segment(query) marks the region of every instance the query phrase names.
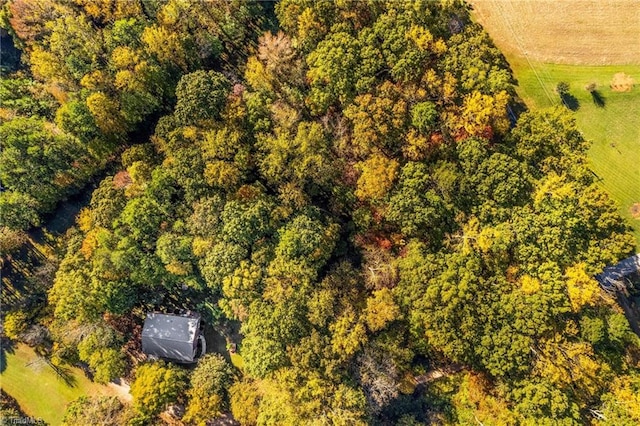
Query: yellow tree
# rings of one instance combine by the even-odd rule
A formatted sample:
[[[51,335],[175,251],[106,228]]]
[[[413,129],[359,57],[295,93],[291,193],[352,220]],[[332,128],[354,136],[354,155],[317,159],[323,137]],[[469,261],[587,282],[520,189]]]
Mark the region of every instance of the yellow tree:
[[[364,316],[366,324],[370,331],[374,332],[382,330],[390,323],[401,318],[401,311],[395,302],[391,290],[385,288],[373,292],[373,296],[367,299],[366,307]]]
[[[163,410],[169,404],[177,402],[181,397],[187,385],[187,376],[186,371],[174,366],[165,364],[164,362],[142,363],[136,370],[135,379],[131,386],[131,394],[133,398],[135,410],[139,413],[147,420],[151,420]]]
[[[342,358],[347,359],[358,351],[367,340],[366,331],[364,325],[359,321],[353,308],[349,307],[329,326],[332,336],[331,342],[334,352]]]
[[[187,71],[187,58],[185,50],[180,40],[179,34],[171,31],[162,26],[154,25],[149,27],[146,27],[142,35],[142,40],[146,47],[146,51],[154,55],[162,62],[175,64],[183,70]]]
[[[576,312],[580,311],[582,307],[595,305],[600,295],[600,288],[597,281],[586,273],[584,263],[579,263],[568,268],[565,273],[566,282],[568,295],[573,309]]]
[[[457,124],[454,126],[458,129],[463,128],[470,136],[480,136],[487,133],[488,128],[498,133],[503,133],[507,131],[509,127],[509,122],[506,108],[510,98],[506,91],[502,91],[492,96],[475,91],[464,97],[461,113],[457,118]]]
[[[126,130],[126,126],[120,114],[120,108],[118,102],[108,96],[102,92],[95,92],[87,97],[86,102],[90,112],[93,116],[97,126],[104,132],[108,134],[119,134]]]
[[[356,167],[361,173],[357,183],[356,195],[359,199],[372,201],[381,200],[388,192],[391,189],[396,177],[399,166],[398,162],[394,159],[390,159],[380,154],[375,154],[363,162],[356,163]]]
[[[600,410],[595,413],[598,420],[597,424],[604,426],[631,426],[640,424],[640,376],[636,374],[629,375],[616,378],[612,383],[610,391],[601,397],[603,404]]]
[[[140,0],[129,0],[125,1],[115,0],[74,0],[75,3],[83,7],[87,15],[97,20],[107,23],[115,21],[119,19],[130,17],[137,17],[143,14],[142,4]]]
[[[262,397],[262,393],[259,388],[260,382],[244,380],[244,381],[234,383],[229,390],[230,404],[230,408],[234,418],[243,425],[253,425],[257,424],[259,412],[259,407]]]
[[[611,378],[612,372],[609,366],[603,363],[597,358],[591,345],[584,342],[574,342],[566,339],[565,335],[575,333],[573,324],[568,323],[563,334],[557,334],[551,338],[540,342],[536,350],[536,359],[533,374],[547,380],[560,388],[568,389],[572,388],[584,400],[588,400],[601,392]]]
[[[352,143],[356,154],[363,156],[369,155],[377,149],[382,150],[389,154],[393,153],[399,148],[408,124],[408,105],[399,87],[390,82],[386,81],[377,88],[375,95],[369,93],[356,97],[353,103],[345,109],[344,114],[351,121],[353,128]]]

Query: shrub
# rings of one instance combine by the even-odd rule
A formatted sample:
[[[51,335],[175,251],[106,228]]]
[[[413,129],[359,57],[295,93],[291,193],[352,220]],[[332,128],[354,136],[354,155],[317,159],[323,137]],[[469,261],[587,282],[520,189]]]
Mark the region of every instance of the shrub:
[[[631,91],[634,85],[634,81],[632,77],[624,73],[616,73],[613,78],[610,86],[613,91],[620,92],[626,92]]]

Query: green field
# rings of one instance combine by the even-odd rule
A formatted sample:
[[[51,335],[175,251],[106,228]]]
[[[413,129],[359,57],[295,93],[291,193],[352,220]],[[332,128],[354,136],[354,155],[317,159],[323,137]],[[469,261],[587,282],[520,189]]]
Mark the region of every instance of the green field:
[[[577,98],[578,106],[575,115],[579,129],[592,144],[589,153],[589,159],[593,170],[599,178],[602,185],[617,203],[620,213],[632,227],[636,242],[636,250],[640,249],[640,219],[631,217],[631,208],[634,203],[640,203],[640,83],[640,66],[597,66],[548,64],[509,55],[508,60],[518,81],[518,93],[530,109],[542,108],[560,104],[560,98],[555,92],[555,85],[562,80],[570,84],[570,94]],[[631,92],[613,92],[609,87],[612,77],[619,72],[623,72],[632,76],[637,84]],[[596,83],[598,92],[602,97],[604,106],[597,106],[592,96],[584,87],[591,83]]]
[[[66,383],[54,371],[50,366],[39,360],[32,348],[22,344],[16,346],[14,351],[5,352],[6,369],[0,374],[0,384],[3,390],[16,399],[23,411],[29,416],[42,419],[50,425],[59,425],[62,420],[67,404],[83,395],[116,395],[111,388],[94,383],[85,377],[81,370],[74,368],[68,368],[70,385]]]

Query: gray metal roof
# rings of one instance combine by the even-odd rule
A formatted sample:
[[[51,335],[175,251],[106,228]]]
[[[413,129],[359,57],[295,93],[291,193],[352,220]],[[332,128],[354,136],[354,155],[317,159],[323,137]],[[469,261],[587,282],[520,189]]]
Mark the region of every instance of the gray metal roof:
[[[142,333],[142,349],[146,354],[183,361],[193,361],[200,320],[200,316],[182,316],[157,313],[148,313],[145,321]]]
[[[605,289],[626,288],[624,278],[634,274],[640,273],[640,253],[635,255],[621,261],[617,264],[612,266],[606,267],[601,274],[596,275],[596,278]]]

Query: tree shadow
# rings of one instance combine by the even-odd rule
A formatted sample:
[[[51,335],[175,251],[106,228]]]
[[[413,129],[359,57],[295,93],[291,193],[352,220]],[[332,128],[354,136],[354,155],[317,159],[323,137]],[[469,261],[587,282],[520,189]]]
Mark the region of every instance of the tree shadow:
[[[572,111],[576,111],[580,108],[580,104],[577,98],[571,94],[569,93],[561,93],[560,96],[562,102],[566,107]]]
[[[71,387],[75,387],[77,382],[77,378],[73,375],[73,371],[69,367],[61,365],[57,365],[53,363],[49,358],[45,358],[45,362],[51,367],[56,374],[58,378],[62,380],[67,386]]]
[[[50,367],[58,378],[62,381],[68,386],[73,388],[76,387],[77,381],[76,377],[74,375],[73,371],[70,367],[53,363],[47,354],[40,348],[35,348],[36,355],[35,359],[27,363],[26,366],[30,366],[37,367],[42,365],[46,365]]]
[[[606,104],[606,101],[603,95],[597,90],[594,90],[590,92],[593,101],[597,108],[604,108]]]
[[[7,353],[13,354],[15,350],[15,343],[11,340],[2,336],[0,339],[0,373],[2,373],[6,370],[7,364]]]

